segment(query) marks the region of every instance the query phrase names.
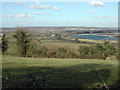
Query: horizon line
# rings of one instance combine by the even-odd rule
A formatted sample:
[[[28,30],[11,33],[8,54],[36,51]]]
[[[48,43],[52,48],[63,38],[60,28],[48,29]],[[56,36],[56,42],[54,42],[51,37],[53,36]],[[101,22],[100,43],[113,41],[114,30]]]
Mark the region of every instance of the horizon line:
[[[43,25],[39,26],[0,26],[0,28],[10,28],[23,27],[99,27],[104,28],[105,26],[84,26],[72,25]],[[106,26],[108,28],[119,28],[117,27],[116,27]]]

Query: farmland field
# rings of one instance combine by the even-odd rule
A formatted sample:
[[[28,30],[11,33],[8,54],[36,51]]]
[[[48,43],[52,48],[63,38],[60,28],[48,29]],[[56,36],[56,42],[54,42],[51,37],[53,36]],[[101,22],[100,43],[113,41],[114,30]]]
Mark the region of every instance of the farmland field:
[[[89,59],[64,59],[56,58],[58,59],[52,58],[34,58],[20,57],[3,55],[2,58],[2,72],[3,84],[3,88],[7,88],[10,87],[14,88],[27,87],[33,87],[37,88],[42,87],[82,87],[89,87],[98,85],[103,85],[103,83],[107,84],[107,86],[112,87],[116,87],[118,80],[118,61],[116,60],[107,60],[93,59],[95,60]],[[98,70],[99,72],[103,79],[103,82],[98,74]]]

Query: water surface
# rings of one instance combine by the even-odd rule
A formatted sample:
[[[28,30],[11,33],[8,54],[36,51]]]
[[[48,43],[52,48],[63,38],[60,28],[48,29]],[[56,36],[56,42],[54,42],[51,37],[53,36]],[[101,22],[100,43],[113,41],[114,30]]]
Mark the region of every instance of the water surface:
[[[70,35],[70,37],[79,38],[87,39],[98,40],[118,40],[118,38],[110,36],[104,35],[99,35],[87,34],[81,34],[83,35],[79,34],[74,34],[76,35]]]

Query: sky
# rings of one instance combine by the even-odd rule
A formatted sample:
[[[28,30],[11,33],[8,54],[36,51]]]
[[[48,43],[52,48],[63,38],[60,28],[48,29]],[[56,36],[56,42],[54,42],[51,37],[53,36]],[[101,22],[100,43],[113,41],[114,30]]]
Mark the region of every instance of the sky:
[[[94,1],[84,2],[4,2],[0,3],[0,8],[2,8],[2,12],[0,15],[0,20],[2,23],[2,25],[0,27],[19,27],[38,26],[73,26],[98,27],[117,27],[118,25],[118,2],[108,2],[98,1],[92,0]]]

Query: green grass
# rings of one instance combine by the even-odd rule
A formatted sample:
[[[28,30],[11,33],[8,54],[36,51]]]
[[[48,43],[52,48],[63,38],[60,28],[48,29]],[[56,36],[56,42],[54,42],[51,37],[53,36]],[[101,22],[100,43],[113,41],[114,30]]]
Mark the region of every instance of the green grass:
[[[68,41],[62,40],[41,40],[42,43],[40,43],[41,45],[46,46],[51,46],[55,47],[53,46],[64,47],[68,47],[77,51],[78,51],[79,47],[79,46],[83,45],[86,46],[90,46],[94,44],[85,44],[74,42],[70,41],[72,42]],[[69,40],[69,39],[68,38],[68,40]]]
[[[32,87],[44,87],[40,84],[43,83],[43,75],[46,74],[46,83],[49,85],[46,87],[81,87],[81,84],[83,87],[96,86],[96,84],[103,84],[96,70],[96,68],[98,68],[100,73],[102,76],[105,82],[106,83],[110,86],[116,86],[116,85],[118,78],[118,62],[115,60],[101,60],[93,59],[95,60],[89,59],[66,59],[42,58],[31,58],[19,57],[3,55],[2,57],[3,59],[2,58],[3,69],[2,67],[3,73],[3,87],[26,87],[26,84]],[[38,84],[35,85],[31,84],[31,79],[26,79],[26,75],[27,73],[30,75],[35,75],[35,79],[36,78],[34,82]],[[16,76],[16,78],[10,77],[6,74],[8,73],[12,76]],[[8,78],[8,80],[5,79]],[[27,69],[29,68],[30,70]]]
[[[53,46],[60,47],[67,47],[75,50],[78,51],[79,46],[82,45],[90,46],[92,44],[84,44],[70,41],[62,40],[39,40],[42,42],[37,45],[41,47],[42,46],[50,47],[48,46],[55,47]],[[7,53],[14,55],[15,55],[17,51],[17,47],[15,43],[16,42],[9,42],[9,47],[7,51]],[[69,40],[69,39],[68,38],[68,40]]]
[[[42,40],[42,41],[41,45],[48,46],[54,46],[63,47],[61,46],[65,47],[63,46],[69,47],[76,50],[80,47],[78,46],[82,44],[70,42],[66,42],[61,40]]]

